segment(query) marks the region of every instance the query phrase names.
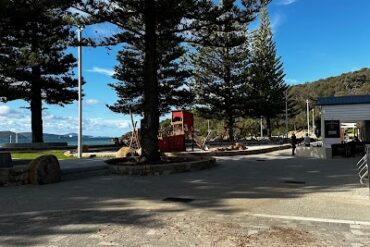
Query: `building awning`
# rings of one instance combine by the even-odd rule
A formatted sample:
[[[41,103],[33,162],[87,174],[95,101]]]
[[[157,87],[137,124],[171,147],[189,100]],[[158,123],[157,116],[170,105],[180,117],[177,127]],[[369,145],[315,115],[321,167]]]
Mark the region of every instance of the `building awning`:
[[[317,103],[315,103],[319,106],[330,105],[341,105],[360,104],[370,104],[370,95],[357,95],[355,96],[350,96],[330,97],[326,97],[318,98]]]

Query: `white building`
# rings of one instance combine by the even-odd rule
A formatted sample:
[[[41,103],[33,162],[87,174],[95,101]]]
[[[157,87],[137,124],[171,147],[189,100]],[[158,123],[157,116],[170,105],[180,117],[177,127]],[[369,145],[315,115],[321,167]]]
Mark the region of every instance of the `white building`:
[[[370,95],[364,96],[353,96],[331,97],[319,98],[316,105],[321,107],[321,135],[323,144],[321,148],[300,148],[297,153],[298,155],[305,156],[311,156],[319,158],[331,158],[335,155],[340,155],[344,152],[349,152],[356,153],[354,149],[361,150],[365,143],[370,143]],[[349,149],[349,145],[344,145],[349,141],[354,141],[357,137],[360,141],[352,150],[346,151],[345,148]],[[349,137],[346,133],[350,128],[352,135]]]

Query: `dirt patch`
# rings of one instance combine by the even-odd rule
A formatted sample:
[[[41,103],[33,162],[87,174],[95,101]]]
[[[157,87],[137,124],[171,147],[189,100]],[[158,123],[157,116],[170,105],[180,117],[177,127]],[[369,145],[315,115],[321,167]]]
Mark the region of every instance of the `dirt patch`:
[[[290,228],[286,228],[277,226],[273,226],[268,229],[252,235],[248,236],[247,239],[241,239],[237,246],[250,246],[250,244],[254,245],[263,246],[307,246],[325,246],[322,242],[318,241],[318,240],[313,234],[306,231],[298,230]]]

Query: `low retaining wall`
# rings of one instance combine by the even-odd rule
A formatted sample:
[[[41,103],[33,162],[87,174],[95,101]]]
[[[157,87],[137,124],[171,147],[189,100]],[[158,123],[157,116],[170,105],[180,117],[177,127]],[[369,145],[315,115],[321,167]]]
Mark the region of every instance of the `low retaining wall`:
[[[7,168],[1,168],[0,171],[0,187],[2,186],[17,185],[29,184],[30,183],[29,174],[29,167],[27,166],[15,166],[17,167]]]
[[[299,157],[315,158],[320,159],[328,159],[332,158],[331,153],[331,149],[320,147],[297,147],[296,151],[296,155]]]
[[[174,156],[184,155],[201,156],[228,156],[249,155],[253,155],[267,153],[282,150],[291,149],[291,145],[287,144],[288,145],[284,145],[266,148],[251,150],[243,150],[227,151],[223,151],[207,152],[209,151],[203,152],[188,152],[174,153]],[[171,156],[173,156],[172,153],[166,153],[166,155]]]
[[[176,162],[165,164],[141,165],[136,165],[128,166],[130,165],[109,164],[109,160],[107,163],[109,168],[113,174],[126,175],[137,175],[141,176],[156,175],[170,175],[168,174],[187,172],[206,169],[211,168],[216,166],[216,159],[209,157],[204,157],[202,158],[194,158],[194,160],[181,162]]]

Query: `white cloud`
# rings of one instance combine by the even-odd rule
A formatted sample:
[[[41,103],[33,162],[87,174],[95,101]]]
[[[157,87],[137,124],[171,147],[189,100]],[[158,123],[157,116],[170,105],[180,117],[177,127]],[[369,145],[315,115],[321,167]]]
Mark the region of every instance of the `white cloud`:
[[[292,79],[288,78],[284,80],[289,84],[295,84],[299,83],[299,81],[295,79]]]
[[[100,101],[96,99],[86,99],[85,101],[87,105],[96,105],[100,103]]]
[[[276,33],[279,27],[285,22],[286,18],[284,15],[277,13],[273,15],[272,14],[271,21],[271,26],[273,33]]]
[[[88,70],[88,72],[97,73],[105,75],[110,77],[114,75],[114,70],[112,69],[103,68],[99,67],[93,67],[93,68]]]
[[[107,131],[108,130],[115,129],[122,132],[128,131],[130,121],[124,120],[104,118],[87,118],[89,117],[83,119],[83,129],[86,134],[89,134],[101,136],[105,136]],[[64,116],[58,116],[45,112],[43,117],[44,127],[46,133],[60,133],[64,134],[66,133],[77,132],[78,121],[78,117]]]
[[[1,105],[0,106],[0,131],[5,131],[7,130],[20,132],[24,129],[28,131],[30,128],[30,120],[29,113],[27,117],[27,110],[22,110],[14,109],[7,105],[3,104]]]
[[[280,0],[276,3],[279,5],[290,5],[298,1],[296,0]]]
[[[84,117],[83,124],[84,134],[96,136],[110,136],[120,134],[130,130],[130,122],[127,120],[93,117],[92,118]],[[25,109],[14,109],[6,105],[0,105],[0,131],[6,131],[8,130],[16,132],[31,132],[31,115],[29,110]],[[78,118],[73,116],[61,116],[52,114],[47,110],[43,110],[43,123],[44,133],[60,134],[73,133],[77,133]]]
[[[0,116],[3,116],[9,114],[11,109],[10,108],[10,107],[5,105],[1,105],[0,108]]]

